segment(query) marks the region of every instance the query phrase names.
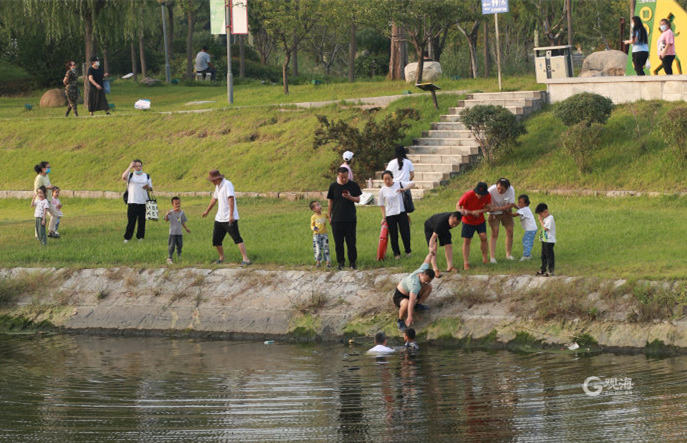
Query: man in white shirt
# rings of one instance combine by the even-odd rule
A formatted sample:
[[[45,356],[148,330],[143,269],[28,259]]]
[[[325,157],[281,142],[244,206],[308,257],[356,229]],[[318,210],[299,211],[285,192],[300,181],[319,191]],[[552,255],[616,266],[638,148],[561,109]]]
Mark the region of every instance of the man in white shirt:
[[[506,254],[506,259],[513,260],[512,253],[514,223],[511,208],[517,208],[515,197],[515,192],[508,179],[504,178],[500,178],[497,183],[489,187],[488,191],[491,197],[491,209],[488,220],[491,231],[490,254],[490,262],[494,264],[497,263],[495,256],[496,242],[499,235],[499,224],[503,225],[506,231],[506,240],[505,244]]]
[[[196,73],[203,74],[211,73],[211,79],[214,83],[216,76],[216,70],[210,60],[210,56],[207,51],[208,51],[208,46],[203,46],[201,50],[197,55],[195,61],[195,65]]]
[[[213,246],[216,247],[219,254],[219,259],[214,263],[219,264],[223,263],[225,257],[222,243],[226,234],[230,235],[234,242],[238,246],[242,256],[242,265],[246,266],[252,264],[247,255],[245,244],[239,232],[239,225],[238,227],[239,216],[235,199],[235,194],[233,184],[222,175],[219,170],[211,170],[207,179],[215,185],[215,190],[209,206],[201,216],[205,218],[217,202],[218,208],[214,223],[213,236]]]
[[[395,352],[394,349],[387,347],[387,340],[385,334],[382,332],[378,332],[375,336],[375,346],[367,351],[368,354],[386,354]]]

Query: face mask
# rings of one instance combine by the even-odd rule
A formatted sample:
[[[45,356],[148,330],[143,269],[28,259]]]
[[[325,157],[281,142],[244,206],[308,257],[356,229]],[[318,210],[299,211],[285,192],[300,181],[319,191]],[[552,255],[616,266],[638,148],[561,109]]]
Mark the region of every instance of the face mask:
[[[136,171],[135,172],[136,175],[140,175],[144,172],[141,170],[140,171],[138,170]]]
[[[95,64],[94,64],[96,68],[99,68],[100,64],[100,62],[95,62]]]
[[[76,72],[76,67],[72,67],[71,70],[72,72]]]
[[[667,25],[661,25],[660,28],[661,31],[666,31],[667,29]]]
[[[51,168],[47,168],[46,173],[47,174],[49,174],[51,172]]]

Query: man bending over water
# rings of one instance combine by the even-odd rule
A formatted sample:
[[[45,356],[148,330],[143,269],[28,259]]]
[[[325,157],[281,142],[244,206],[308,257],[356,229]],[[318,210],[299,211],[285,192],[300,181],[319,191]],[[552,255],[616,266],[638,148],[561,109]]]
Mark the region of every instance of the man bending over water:
[[[420,268],[406,277],[398,284],[393,297],[393,302],[399,309],[397,323],[400,331],[404,331],[413,323],[413,310],[425,310],[429,308],[422,303],[428,298],[432,290],[431,283],[435,276],[435,272],[430,267],[431,260],[435,256],[437,248],[437,239],[434,235],[430,240],[429,245],[429,252]]]

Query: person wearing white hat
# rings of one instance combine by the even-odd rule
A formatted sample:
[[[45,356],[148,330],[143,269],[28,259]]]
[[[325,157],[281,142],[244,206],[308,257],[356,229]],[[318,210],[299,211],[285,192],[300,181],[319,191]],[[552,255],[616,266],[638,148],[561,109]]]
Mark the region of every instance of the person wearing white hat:
[[[349,181],[353,181],[353,175],[352,171],[350,167],[350,162],[351,162],[354,155],[354,153],[350,151],[346,151],[343,155],[342,158],[343,156],[344,163],[342,163],[340,167],[345,168],[348,170],[348,179]]]

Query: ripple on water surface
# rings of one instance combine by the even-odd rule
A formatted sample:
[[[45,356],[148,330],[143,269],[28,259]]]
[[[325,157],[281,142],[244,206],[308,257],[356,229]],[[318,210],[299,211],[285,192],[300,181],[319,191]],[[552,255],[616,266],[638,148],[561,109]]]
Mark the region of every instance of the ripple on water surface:
[[[582,358],[568,355],[462,352],[425,346],[417,356],[393,355],[382,358],[366,357],[364,348],[351,348],[340,345],[266,345],[258,343],[155,338],[110,338],[75,336],[31,337],[3,337],[0,346],[0,442],[201,442],[334,441],[349,442],[526,441],[549,442],[572,441],[687,441],[687,388],[686,384],[687,356],[653,360],[642,355],[602,355]],[[632,389],[615,390],[607,388],[594,398],[583,393],[582,384],[590,375],[605,379],[630,377]]]

